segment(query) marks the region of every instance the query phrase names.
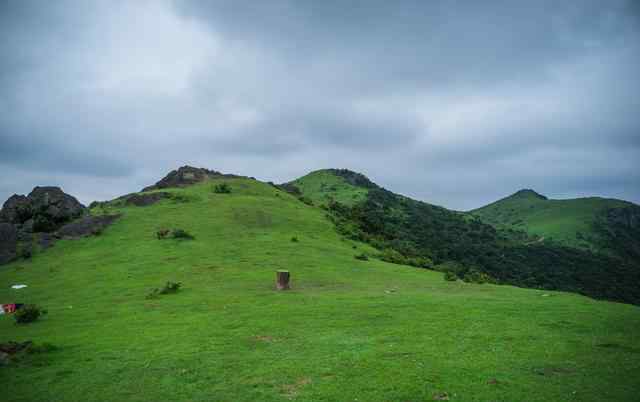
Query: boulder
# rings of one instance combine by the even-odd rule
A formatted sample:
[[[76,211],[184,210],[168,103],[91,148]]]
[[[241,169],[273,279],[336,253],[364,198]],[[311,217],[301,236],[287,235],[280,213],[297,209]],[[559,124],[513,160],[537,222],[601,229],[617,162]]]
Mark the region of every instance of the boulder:
[[[86,209],[76,198],[63,192],[59,187],[35,187],[28,196],[32,203],[32,206],[35,214],[43,214],[50,218],[56,222],[65,222],[74,219],[83,215]]]
[[[119,213],[113,215],[109,215],[87,216],[65,225],[56,232],[56,236],[61,238],[72,239],[93,235],[96,235],[101,233],[103,229],[120,217]]]
[[[31,218],[33,214],[32,200],[26,196],[14,194],[10,198],[6,200],[0,212],[0,222],[3,222],[15,224],[20,224]]]
[[[16,258],[17,245],[18,241],[18,232],[15,225],[8,223],[0,223],[0,264],[4,264],[9,262]]]

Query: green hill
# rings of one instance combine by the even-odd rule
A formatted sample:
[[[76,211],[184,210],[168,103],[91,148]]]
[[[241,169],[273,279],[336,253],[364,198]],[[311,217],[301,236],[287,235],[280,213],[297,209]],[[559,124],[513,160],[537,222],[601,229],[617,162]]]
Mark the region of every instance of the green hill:
[[[494,285],[444,281],[440,272],[387,263],[374,258],[364,262],[353,257],[362,253],[373,256],[378,252],[366,244],[343,237],[327,217],[328,210],[306,204],[268,184],[245,178],[209,178],[188,187],[161,189],[173,195],[150,205],[126,202],[126,198],[93,204],[92,215],[119,212],[122,216],[97,236],[59,241],[51,248],[0,268],[0,301],[35,303],[47,309],[49,314],[34,323],[16,326],[10,316],[0,316],[0,342],[29,340],[55,345],[55,350],[25,355],[0,368],[3,401],[419,401],[437,400],[468,401],[567,401],[636,401],[640,374],[640,311],[636,306],[598,301],[574,294]],[[283,292],[274,291],[275,270],[288,269],[292,275],[292,290]],[[151,290],[168,281],[182,282],[182,288],[176,293],[147,299]],[[161,229],[183,229],[195,239],[156,238]],[[213,189],[224,182],[231,188],[230,194],[216,193]],[[14,291],[12,284],[25,284],[29,287]]]
[[[357,191],[367,192],[362,201],[345,204],[338,200],[351,197],[340,197],[329,183],[342,179],[333,171],[328,170],[298,179],[293,183],[304,197],[332,200],[327,207],[342,234],[349,238],[369,243],[384,253],[389,261],[450,271],[463,278],[467,277],[527,287],[574,291],[594,297],[640,304],[640,254],[635,246],[640,236],[636,236],[639,226],[632,213],[609,213],[605,214],[607,224],[600,227],[601,248],[611,252],[594,252],[531,236],[522,231],[506,230],[502,227],[495,227],[480,220],[478,216],[460,213],[395,194],[376,185],[342,182],[349,195]],[[522,191],[515,198],[531,203],[546,202],[544,198],[531,191]],[[332,176],[326,184],[321,183],[324,177]],[[342,172],[341,176],[359,174]],[[304,189],[312,189],[308,194]]]
[[[365,200],[368,192],[371,189],[377,188],[377,185],[368,180],[364,175],[344,169],[325,169],[312,172],[300,178],[288,183],[284,184],[285,189],[298,189],[300,193],[317,205],[326,205],[331,201],[336,201],[346,205],[352,205]]]
[[[585,248],[597,247],[598,243],[597,235],[594,231],[593,226],[598,216],[609,209],[630,207],[634,204],[625,201],[595,197],[563,200],[552,200],[538,194],[531,190],[521,190],[510,196],[470,212],[484,221],[498,227],[522,230],[539,238],[552,239],[567,245]]]

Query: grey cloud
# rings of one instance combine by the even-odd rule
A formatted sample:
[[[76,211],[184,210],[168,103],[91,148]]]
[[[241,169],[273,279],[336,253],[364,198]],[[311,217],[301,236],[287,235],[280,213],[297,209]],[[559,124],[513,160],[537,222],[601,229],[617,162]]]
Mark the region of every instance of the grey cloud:
[[[0,3],[0,166],[13,173],[0,178],[0,199],[31,184],[63,184],[87,202],[137,190],[177,166],[188,163],[275,181],[287,181],[318,167],[345,167],[364,172],[384,187],[452,208],[469,209],[527,186],[553,197],[601,195],[640,201],[640,183],[636,160],[640,160],[639,80],[635,71],[640,60],[640,10],[637,1],[493,2],[457,1],[252,1],[67,1],[50,3],[30,1]]]

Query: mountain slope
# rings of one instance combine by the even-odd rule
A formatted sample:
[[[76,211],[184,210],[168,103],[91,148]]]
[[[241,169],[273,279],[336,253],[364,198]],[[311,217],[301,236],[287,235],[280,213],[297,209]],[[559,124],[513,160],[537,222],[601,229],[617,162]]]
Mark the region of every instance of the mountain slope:
[[[624,225],[618,225],[619,230],[605,233],[608,238],[607,245],[612,250],[624,242],[626,254],[617,252],[595,253],[548,240],[533,238],[523,232],[506,231],[483,222],[473,215],[464,214],[398,195],[377,186],[369,186],[364,200],[346,205],[339,202],[330,202],[328,208],[332,212],[338,228],[346,237],[366,242],[392,256],[398,252],[408,258],[388,258],[388,260],[410,263],[418,258],[434,261],[437,269],[453,271],[459,276],[478,279],[488,275],[482,279],[528,287],[574,291],[594,297],[640,304],[640,254],[634,256],[635,248],[627,248],[626,243],[635,244],[633,239],[628,242],[616,241],[633,237],[633,231],[626,230]],[[542,202],[545,198],[527,190],[517,195],[532,202]],[[327,197],[336,198],[335,191],[326,192],[331,186],[324,186],[325,192],[311,194],[315,198]],[[620,215],[618,220],[627,222],[626,215]],[[429,267],[429,264],[417,263],[413,265]],[[323,189],[322,185],[315,184],[314,189]],[[358,184],[347,184],[357,188]],[[298,188],[304,196],[308,195]]]
[[[594,226],[598,221],[608,210],[620,208],[640,208],[631,203],[625,201],[595,197],[563,200],[551,200],[530,190],[522,190],[510,196],[470,212],[484,221],[500,228],[521,230],[540,238],[551,239],[565,245],[598,251],[602,248],[602,241],[601,234],[596,231]]]
[[[50,310],[46,318],[25,326],[14,325],[9,316],[0,316],[0,342],[29,340],[53,343],[59,350],[29,356],[0,370],[0,380],[4,386],[2,401],[149,401],[172,400],[213,401],[316,401],[357,400],[376,401],[429,400],[446,392],[453,401],[511,400],[558,401],[571,399],[633,401],[640,390],[636,379],[640,374],[640,340],[634,335],[640,324],[640,311],[634,306],[597,301],[574,294],[444,281],[441,273],[372,260],[354,260],[354,254],[375,252],[364,244],[342,239],[321,208],[309,206],[269,185],[248,179],[207,179],[188,187],[162,189],[175,197],[163,198],[151,205],[138,207],[124,199],[93,205],[92,214],[119,213],[123,215],[99,236],[60,241],[49,250],[0,268],[0,299],[4,302],[34,302]],[[179,293],[146,300],[149,290],[169,280],[183,282]],[[292,291],[274,292],[274,270],[289,269],[292,274]],[[195,236],[195,240],[156,239],[156,230],[182,228]],[[231,187],[231,194],[216,194],[211,189],[222,181]],[[10,289],[16,282],[29,285],[23,290]]]

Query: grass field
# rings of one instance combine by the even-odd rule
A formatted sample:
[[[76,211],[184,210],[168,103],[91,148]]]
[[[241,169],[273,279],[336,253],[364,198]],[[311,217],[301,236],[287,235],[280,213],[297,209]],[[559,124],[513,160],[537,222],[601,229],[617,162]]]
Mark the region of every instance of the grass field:
[[[564,245],[585,248],[593,248],[596,234],[592,233],[592,224],[598,213],[610,208],[617,208],[630,205],[630,203],[620,200],[595,197],[561,200],[546,199],[538,197],[535,193],[525,190],[476,210],[470,212],[474,215],[478,216],[486,222],[502,228],[510,228],[523,230],[532,235],[554,240]]]
[[[113,208],[124,216],[100,236],[62,242],[28,260],[0,267],[0,301],[36,303],[49,310],[49,315],[34,323],[18,327],[9,316],[0,316],[0,342],[30,340],[55,344],[59,350],[31,356],[0,369],[1,401],[369,401],[430,401],[446,392],[450,401],[637,401],[640,388],[640,309],[634,306],[600,301],[565,293],[444,281],[441,273],[385,263],[374,259],[359,262],[353,255],[374,251],[363,245],[341,239],[320,208],[308,206],[272,186],[247,179],[230,179],[232,194],[213,194],[214,180],[183,189],[168,190],[184,195],[189,202],[165,200],[153,206]],[[148,300],[144,296],[169,280],[183,282],[182,291]],[[195,240],[155,239],[157,229],[182,228],[195,236]],[[275,270],[291,270],[292,291],[274,292]],[[23,290],[9,289],[16,282],[29,285]]]

